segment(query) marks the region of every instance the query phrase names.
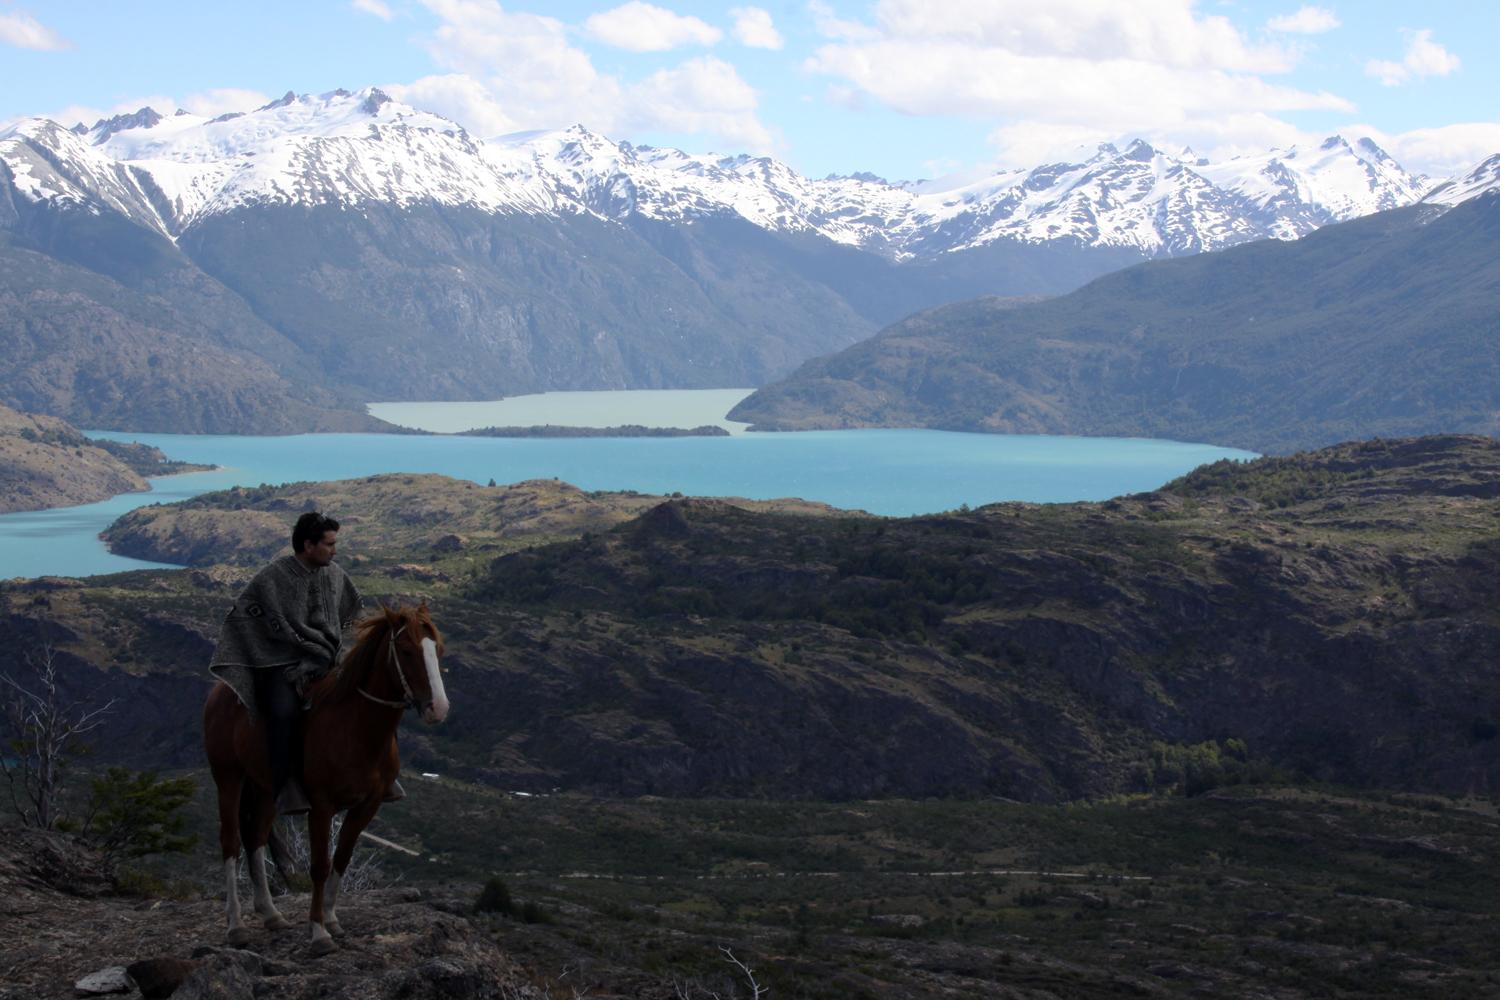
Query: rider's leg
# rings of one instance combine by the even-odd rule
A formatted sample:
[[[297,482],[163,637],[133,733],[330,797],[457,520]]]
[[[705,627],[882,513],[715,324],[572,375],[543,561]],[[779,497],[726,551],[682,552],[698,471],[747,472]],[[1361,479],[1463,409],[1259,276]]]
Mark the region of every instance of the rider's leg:
[[[261,668],[254,671],[258,707],[267,726],[267,744],[274,792],[278,797],[278,810],[283,812],[306,811],[305,798],[300,787],[300,747],[299,732],[301,701],[294,686],[279,668]]]

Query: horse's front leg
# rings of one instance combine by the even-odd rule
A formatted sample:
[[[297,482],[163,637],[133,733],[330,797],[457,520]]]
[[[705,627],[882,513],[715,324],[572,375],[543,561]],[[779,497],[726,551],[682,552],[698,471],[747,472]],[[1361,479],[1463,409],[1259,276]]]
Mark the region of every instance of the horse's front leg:
[[[341,934],[342,930],[335,912],[343,876],[348,868],[356,841],[381,806],[381,794],[375,794],[372,798],[349,810],[342,823],[338,846],[333,858],[332,871],[324,898],[323,913],[326,928],[333,934]]]
[[[333,810],[324,805],[315,803],[308,816],[308,831],[310,850],[310,873],[313,885],[309,911],[311,952],[315,957],[329,954],[337,948],[323,922],[325,889],[331,867],[329,854],[330,829]]]

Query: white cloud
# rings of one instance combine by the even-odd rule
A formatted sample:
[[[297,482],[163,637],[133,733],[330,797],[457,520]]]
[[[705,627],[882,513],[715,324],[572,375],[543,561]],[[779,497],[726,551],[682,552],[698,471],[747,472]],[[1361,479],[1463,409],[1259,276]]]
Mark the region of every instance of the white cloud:
[[[1251,46],[1226,17],[1196,15],[1193,0],[1134,0],[1129,4],[1110,0],[1050,0],[1042,5],[1032,0],[950,0],[940,5],[924,0],[881,0],[876,9],[876,19],[883,38],[971,45],[976,48],[1038,57],[1053,56],[1099,61],[1121,59],[1182,68],[1214,68],[1233,71],[1280,72],[1291,68],[1291,54],[1275,46]]]
[[[678,132],[711,134],[756,152],[767,152],[774,144],[770,131],[756,118],[757,97],[754,90],[739,75],[733,66],[719,59],[705,56],[691,60],[674,69],[658,71],[631,89],[627,125],[636,122],[643,128],[660,128]]]
[[[1340,95],[1283,85],[1272,78],[1293,66],[1297,50],[1252,42],[1223,17],[1199,15],[1193,0],[1140,0],[1126,5],[1109,0],[952,0],[940,6],[920,0],[880,0],[864,33],[839,21],[837,40],[821,46],[805,64],[808,70],[834,78],[841,103],[856,104],[860,97],[906,114],[924,116],[960,115],[993,122],[992,141],[1008,163],[1030,163],[1086,143],[1132,136],[1169,137],[1174,148],[1184,142],[1213,146],[1299,134],[1277,114],[1309,110],[1353,111],[1353,105]]]
[[[478,82],[519,128],[563,127],[587,117],[596,128],[611,129],[623,94],[619,81],[598,73],[587,54],[569,43],[566,25],[556,19],[527,13],[510,13],[494,0],[422,0],[442,22],[425,44],[438,66]],[[478,124],[458,118],[463,125],[484,134]]]
[[[1384,86],[1396,86],[1406,81],[1410,76],[1409,72],[1403,64],[1384,60],[1369,60],[1365,68],[1365,75],[1379,79]]]
[[[220,88],[190,95],[174,106],[178,106],[192,113],[209,117],[216,117],[225,113],[249,111],[263,106],[272,100],[268,95],[253,90],[230,88]]]
[[[1500,152],[1500,122],[1472,122],[1439,127],[1418,129],[1396,134],[1387,133],[1368,125],[1352,125],[1339,130],[1346,135],[1368,135],[1408,170],[1428,175],[1436,181],[1463,174],[1482,161]]]
[[[53,30],[43,25],[25,11],[15,11],[10,13],[0,13],[0,43],[19,48],[43,51],[57,51],[72,48],[72,43]]]
[[[492,137],[522,130],[528,125],[508,114],[486,86],[463,72],[425,77],[408,84],[388,84],[380,87],[395,99],[420,109],[440,115],[464,126],[470,133],[482,137]]]
[[[744,45],[755,48],[778,50],[784,46],[784,39],[775,27],[770,13],[762,8],[754,7],[740,7],[731,9],[730,13],[734,20],[734,35]]]
[[[1271,31],[1296,34],[1321,34],[1340,26],[1340,22],[1334,12],[1328,9],[1311,6],[1303,6],[1292,14],[1273,17],[1268,21],[1267,26]]]
[[[821,0],[808,0],[807,9],[814,19],[816,30],[824,38],[851,41],[873,40],[880,38],[880,33],[873,28],[857,22],[840,19],[831,6]]]
[[[97,121],[122,112],[108,111],[91,105],[71,104],[54,111],[35,116],[49,119],[70,128],[76,124],[91,126]],[[25,116],[16,120],[17,122],[33,116]],[[141,106],[137,104],[132,110]]]
[[[1404,62],[1413,74],[1421,76],[1435,75],[1444,76],[1456,71],[1461,67],[1460,58],[1447,51],[1441,44],[1431,41],[1431,30],[1416,31],[1412,36]]]
[[[394,19],[394,13],[388,5],[380,0],[351,0],[351,7],[356,10],[371,15],[388,22]]]
[[[687,45],[713,45],[722,38],[722,31],[695,17],[683,16],[640,0],[631,0],[625,4],[607,11],[592,15],[585,22],[585,28],[593,37],[609,45],[635,52],[651,52],[664,51]]]
[[[693,59],[635,82],[598,71],[587,53],[570,43],[568,26],[554,18],[506,11],[496,0],[421,0],[442,22],[425,46],[446,73],[389,89],[393,96],[456,120],[478,135],[581,124],[606,133],[627,137],[651,129],[693,133],[735,146],[768,147],[772,134],[758,118],[756,93],[729,62],[707,57]]]
[[[1432,41],[1430,29],[1406,32],[1408,39],[1407,51],[1401,62],[1382,60],[1370,60],[1365,67],[1366,75],[1377,78],[1386,86],[1397,86],[1415,78],[1430,76],[1446,76],[1461,68],[1461,60],[1439,43]]]
[[[1025,116],[1036,120],[1132,129],[1181,122],[1200,116],[1261,110],[1353,110],[1348,101],[1326,93],[1312,93],[1270,84],[1254,75],[1232,74],[1210,69],[1182,69],[1134,59],[1087,60],[1058,56],[1029,56],[998,49],[981,49],[962,43],[889,40],[872,45],[823,47],[810,63],[813,70],[846,79],[894,109],[916,115]]]

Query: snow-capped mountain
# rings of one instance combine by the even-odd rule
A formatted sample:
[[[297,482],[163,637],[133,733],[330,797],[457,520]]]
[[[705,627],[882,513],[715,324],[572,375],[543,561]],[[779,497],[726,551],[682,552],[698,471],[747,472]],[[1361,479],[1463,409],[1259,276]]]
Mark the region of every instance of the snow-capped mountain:
[[[1253,218],[1270,236],[1283,239],[1297,238],[1320,226],[1406,205],[1418,201],[1430,184],[1426,177],[1409,173],[1366,136],[1351,144],[1341,136],[1332,136],[1312,150],[1294,147],[1253,157],[1239,157],[1220,164],[1198,163],[1194,169],[1219,187],[1243,198],[1253,206]]]
[[[1124,266],[1263,238],[1293,238],[1319,226],[1415,200],[1424,185],[1368,142],[1340,140],[1219,163],[1143,143],[1099,147],[1068,162],[945,180],[894,184],[868,175],[808,179],[771,157],[698,155],[613,141],[581,127],[479,140],[451,122],[368,90],[282,98],[254,111],[211,118],[149,109],[74,128],[35,118],[0,131],[0,375],[0,403],[64,416],[86,426],[213,431],[359,428],[358,400],[473,399],[562,389],[727,387],[764,384],[921,310],[980,296],[1060,296]],[[1494,162],[1432,194],[1442,208],[1496,182]]]
[[[1122,150],[1106,144],[1082,161],[997,173],[974,180],[892,183],[868,176],[809,179],[771,157],[701,155],[612,141],[581,127],[479,140],[448,120],[407,107],[374,88],[309,97],[290,94],[255,111],[207,119],[181,111],[165,116],[151,109],[70,130],[34,119],[0,135],[0,155],[28,197],[107,206],[174,239],[207,217],[255,204],[358,205],[364,203],[461,205],[492,213],[587,214],[618,221],[634,216],[671,222],[730,214],[771,232],[815,234],[895,259],[926,257],[1003,242],[1128,248],[1149,257],[1201,252],[1261,238],[1295,238],[1319,226],[1415,202],[1428,186],[1365,138],[1351,144],[1336,135],[1314,149],[1287,149],[1217,163],[1135,142]]]
[[[1421,200],[1425,203],[1452,206],[1489,192],[1500,190],[1500,153],[1486,159],[1466,174],[1433,187]]]

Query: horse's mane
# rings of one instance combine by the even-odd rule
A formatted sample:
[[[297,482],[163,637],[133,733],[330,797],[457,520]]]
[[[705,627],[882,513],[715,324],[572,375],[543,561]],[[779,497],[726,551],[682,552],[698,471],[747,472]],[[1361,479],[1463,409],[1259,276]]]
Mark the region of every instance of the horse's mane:
[[[432,621],[426,605],[389,607],[383,605],[355,623],[356,639],[337,669],[315,684],[310,695],[315,702],[337,703],[355,695],[360,686],[365,685],[374,666],[380,658],[386,656],[388,636],[404,626],[419,634],[425,634],[424,627],[432,629]]]

